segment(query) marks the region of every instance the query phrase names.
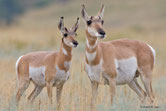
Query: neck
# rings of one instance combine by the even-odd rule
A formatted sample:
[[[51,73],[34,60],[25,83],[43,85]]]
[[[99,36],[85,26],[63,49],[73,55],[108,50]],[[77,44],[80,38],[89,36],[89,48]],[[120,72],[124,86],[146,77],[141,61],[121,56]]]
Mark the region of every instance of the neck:
[[[63,38],[62,40],[60,49],[60,53],[61,52],[66,56],[67,56],[71,55],[72,51],[72,47],[70,47],[65,44]]]
[[[63,38],[62,41],[60,49],[57,60],[57,64],[59,68],[67,71],[69,69],[65,66],[65,62],[70,62],[72,58],[72,48],[68,46],[64,43]]]
[[[98,45],[98,38],[96,37],[91,36],[86,29],[86,36],[87,34],[86,41],[86,60],[87,64],[95,65],[99,64],[101,56],[100,52],[99,54],[100,49]]]
[[[98,42],[98,38],[90,35],[86,29],[86,36],[87,34],[86,41],[86,49],[88,52],[92,52],[91,53],[96,51],[97,50]]]

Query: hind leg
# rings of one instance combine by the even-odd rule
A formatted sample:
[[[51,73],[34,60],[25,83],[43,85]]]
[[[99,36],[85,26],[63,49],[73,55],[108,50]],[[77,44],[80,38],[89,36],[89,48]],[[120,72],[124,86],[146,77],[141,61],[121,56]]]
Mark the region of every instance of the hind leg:
[[[42,86],[38,86],[36,85],[34,89],[28,98],[28,102],[31,103],[33,103],[34,99],[39,95],[43,88]]]
[[[16,96],[16,103],[18,104],[19,101],[21,97],[25,91],[28,87],[30,82],[30,81],[31,80],[27,79],[28,80],[20,78],[19,82],[19,86]]]
[[[139,85],[136,79],[136,78],[129,83],[128,84],[131,89],[136,92],[136,93],[139,97],[141,100],[142,101],[143,101],[146,95],[146,94],[143,90]]]
[[[134,79],[135,83],[139,89],[142,93],[143,94],[143,98],[141,99],[142,103],[144,101],[146,96],[147,96],[146,92],[144,91],[138,83],[136,78]]]
[[[151,84],[152,80],[151,77],[151,73],[142,73],[141,75],[141,79],[144,85],[146,92],[149,97],[151,102],[153,102],[154,98],[154,97]]]

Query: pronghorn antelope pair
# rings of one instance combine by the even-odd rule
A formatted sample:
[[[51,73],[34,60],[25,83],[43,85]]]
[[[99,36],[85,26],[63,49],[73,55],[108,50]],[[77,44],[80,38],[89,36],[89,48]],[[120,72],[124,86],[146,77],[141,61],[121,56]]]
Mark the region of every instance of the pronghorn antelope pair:
[[[84,5],[83,4],[81,13],[84,20],[86,24],[86,50],[85,69],[91,81],[92,87],[91,109],[93,110],[95,102],[97,95],[98,86],[101,82],[100,77],[104,78],[106,84],[110,86],[111,103],[113,102],[113,98],[115,94],[116,85],[128,84],[130,88],[134,90],[141,99],[144,100],[147,94],[149,96],[151,101],[153,101],[154,97],[152,89],[152,71],[154,66],[155,56],[155,50],[149,45],[145,43],[135,40],[122,39],[106,42],[97,42],[101,39],[105,38],[106,34],[103,29],[103,25],[104,21],[102,20],[104,12],[104,4],[101,9],[96,16],[88,16]],[[57,97],[58,109],[60,106],[60,99],[63,86],[64,82],[68,79],[69,75],[69,71],[70,63],[72,56],[71,52],[73,47],[77,47],[78,43],[75,39],[76,33],[78,26],[78,19],[73,28],[68,30],[63,24],[63,19],[62,17],[59,24],[59,28],[61,31],[63,36],[60,51],[58,52],[36,52],[25,55],[19,58],[16,64],[17,72],[18,72],[19,88],[16,97],[18,101],[23,93],[27,88],[31,80],[35,84],[35,88],[28,98],[32,102],[38,94],[42,91],[43,87],[47,86],[48,96],[52,103],[52,87],[55,86],[57,87]],[[140,76],[145,88],[146,92],[141,88],[137,81],[137,76]]]

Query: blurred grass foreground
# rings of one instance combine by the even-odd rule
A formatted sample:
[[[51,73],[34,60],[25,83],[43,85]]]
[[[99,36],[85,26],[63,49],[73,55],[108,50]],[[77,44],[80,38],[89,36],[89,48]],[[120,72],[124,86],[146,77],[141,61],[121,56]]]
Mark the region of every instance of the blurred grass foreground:
[[[123,38],[135,39],[143,41],[151,45],[156,51],[157,57],[153,75],[152,85],[156,98],[155,103],[155,107],[148,107],[148,104],[141,104],[137,96],[127,85],[117,86],[116,101],[112,107],[110,104],[109,87],[101,85],[99,89],[97,101],[96,100],[97,107],[97,111],[109,111],[107,110],[122,111],[162,111],[166,111],[166,86],[165,88],[166,80],[166,50],[166,0],[101,0],[30,0],[0,0],[0,73],[0,111],[17,111],[13,105],[13,98],[17,88],[16,85],[15,63],[18,57],[29,52],[45,50],[59,50],[61,40],[61,36],[57,26],[60,17],[64,16],[65,25],[69,27],[75,23],[76,18],[81,16],[80,12],[82,4],[86,4],[88,15],[96,15],[102,4],[105,4],[104,25],[107,35],[105,41]],[[62,111],[88,111],[90,110],[89,106],[91,94],[91,87],[89,79],[83,69],[84,64],[85,42],[85,26],[83,21],[81,19],[77,39],[79,43],[79,47],[73,50],[73,56],[70,79],[65,84],[62,96]],[[53,91],[53,98],[54,104],[52,108],[48,104],[48,99],[46,90],[45,88],[36,99],[32,110],[37,111],[50,111],[55,108],[55,91]],[[26,106],[27,102],[27,97],[33,89],[33,84],[31,84],[22,98],[19,105],[19,111],[26,111],[28,110]]]

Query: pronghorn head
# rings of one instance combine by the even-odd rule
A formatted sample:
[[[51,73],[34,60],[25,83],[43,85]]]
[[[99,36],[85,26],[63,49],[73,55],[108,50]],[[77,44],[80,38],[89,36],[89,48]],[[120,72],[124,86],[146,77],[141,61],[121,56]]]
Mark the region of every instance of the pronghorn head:
[[[79,18],[77,18],[77,20],[75,24],[72,28],[68,29],[65,27],[64,28],[63,17],[61,17],[58,27],[62,34],[63,38],[62,39],[64,44],[65,44],[70,47],[77,47],[78,43],[75,39],[75,38],[77,34],[76,32],[78,28],[79,24]]]
[[[104,21],[102,20],[104,12],[104,6],[103,4],[101,9],[96,16],[88,16],[88,15],[87,13],[84,5],[82,5],[82,9],[81,13],[83,18],[85,22],[87,27],[86,28],[87,32],[93,37],[102,38],[106,37],[106,34],[104,30],[103,31],[103,27]]]

